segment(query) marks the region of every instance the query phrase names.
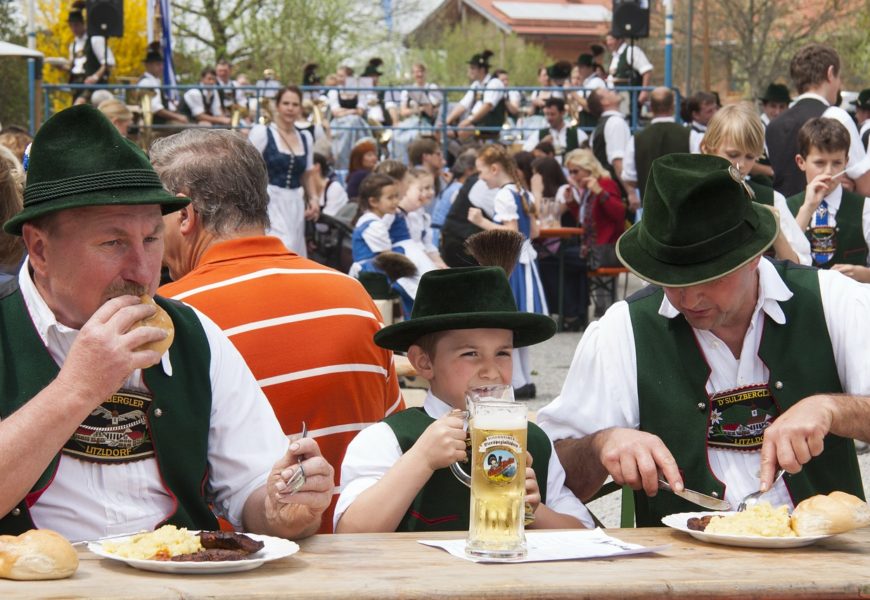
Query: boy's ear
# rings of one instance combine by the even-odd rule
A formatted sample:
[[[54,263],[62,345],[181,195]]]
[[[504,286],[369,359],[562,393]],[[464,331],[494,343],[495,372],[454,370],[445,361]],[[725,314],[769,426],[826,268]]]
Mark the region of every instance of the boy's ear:
[[[804,158],[800,154],[796,154],[795,159],[796,163],[800,170],[804,172],[806,171],[806,162]]]
[[[434,373],[433,362],[428,353],[423,350],[423,348],[417,345],[411,345],[408,350],[407,355],[408,359],[419,375],[428,380],[430,380]]]

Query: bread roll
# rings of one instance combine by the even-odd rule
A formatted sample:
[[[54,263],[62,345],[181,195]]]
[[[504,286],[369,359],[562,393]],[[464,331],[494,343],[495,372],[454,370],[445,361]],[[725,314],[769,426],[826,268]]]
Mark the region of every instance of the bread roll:
[[[170,347],[174,339],[174,326],[167,312],[154,302],[153,298],[149,294],[145,294],[139,297],[143,304],[149,304],[154,306],[156,311],[153,315],[135,324],[133,328],[144,326],[156,327],[165,330],[167,334],[166,338],[154,342],[150,342],[137,348],[137,350],[142,350],[149,349],[154,350],[162,356]]]
[[[805,536],[828,535],[846,532],[870,524],[870,505],[851,494],[839,491],[835,491],[828,495],[817,495],[800,502],[792,514],[792,527],[798,536]]]
[[[30,530],[18,536],[0,536],[0,577],[18,580],[41,580],[65,578],[71,576],[78,567],[78,554],[68,540],[56,532],[49,530]]]

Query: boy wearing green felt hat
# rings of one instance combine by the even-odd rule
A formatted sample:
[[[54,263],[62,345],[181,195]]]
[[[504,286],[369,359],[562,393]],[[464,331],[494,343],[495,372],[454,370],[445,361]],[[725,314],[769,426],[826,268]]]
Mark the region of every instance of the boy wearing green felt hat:
[[[301,537],[315,533],[332,497],[332,467],[324,460],[314,439],[299,440],[290,447],[262,390],[237,351],[214,323],[184,304],[157,297],[156,302],[175,332],[169,349],[150,346],[169,338],[167,331],[146,320],[158,310],[150,298],[157,288],[163,255],[164,215],[186,206],[189,199],[167,193],[145,155],[92,106],[82,104],[56,114],[38,130],[31,147],[23,210],[4,224],[5,231],[22,236],[29,255],[16,279],[0,286],[0,470],[5,476],[0,491],[0,534],[20,533],[35,527],[54,529],[73,541],[141,531],[167,523],[194,529],[218,529],[217,513],[239,529],[285,537]],[[306,484],[291,496],[284,481],[304,467]]]
[[[421,278],[411,318],[384,328],[374,337],[377,344],[395,351],[406,352],[417,373],[429,381],[430,389],[423,407],[404,410],[361,432],[349,446],[342,466],[341,493],[335,511],[336,532],[467,530],[469,522],[469,490],[450,473],[449,464],[466,459],[466,433],[457,411],[465,409],[465,390],[486,385],[511,383],[513,349],[547,340],[556,332],[553,320],[545,316],[518,311],[505,272],[497,267],[470,267],[431,271]],[[534,527],[545,528],[592,527],[592,519],[585,507],[564,486],[564,472],[548,438],[533,422],[528,424],[528,450],[535,462],[526,471],[526,500],[536,509]]]
[[[590,497],[608,476],[635,489],[635,514],[638,525],[657,526],[664,515],[694,510],[698,507],[668,492],[657,492],[661,475],[678,491],[684,487],[728,501],[734,508],[748,493],[770,489],[764,499],[775,505],[793,505],[812,495],[838,490],[864,495],[852,438],[870,440],[870,374],[865,341],[870,333],[870,289],[841,275],[761,257],[777,235],[777,220],[769,209],[755,202],[740,173],[725,159],[707,155],[672,154],[654,161],[645,193],[643,219],[622,236],[616,245],[619,259],[636,275],[652,284],[623,302],[617,303],[584,334],[559,398],[538,413],[540,425],[553,438],[566,470],[568,485],[581,499]],[[792,474],[771,487],[778,466]]]

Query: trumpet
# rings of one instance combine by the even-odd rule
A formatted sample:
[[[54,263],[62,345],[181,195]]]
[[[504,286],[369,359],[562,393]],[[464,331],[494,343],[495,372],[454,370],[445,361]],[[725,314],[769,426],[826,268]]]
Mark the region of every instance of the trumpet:
[[[152,127],[153,123],[152,97],[150,92],[146,90],[141,96],[140,101],[142,120],[142,129],[141,142],[143,149],[147,150],[150,146],[151,139],[153,131]]]
[[[247,118],[249,114],[248,108],[240,104],[234,103],[231,107],[231,128],[238,128],[240,122],[242,118]]]

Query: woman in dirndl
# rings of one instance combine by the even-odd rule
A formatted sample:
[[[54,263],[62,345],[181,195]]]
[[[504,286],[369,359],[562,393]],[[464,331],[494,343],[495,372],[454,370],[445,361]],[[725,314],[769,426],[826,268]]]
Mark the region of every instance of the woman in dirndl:
[[[315,202],[307,202],[315,196],[310,190],[309,172],[313,163],[313,141],[308,131],[299,131],[295,125],[302,115],[302,92],[297,86],[286,86],[279,91],[275,99],[275,118],[270,125],[255,125],[251,130],[248,139],[262,154],[267,167],[269,203],[268,210],[270,225],[267,234],[279,237],[289,250],[301,256],[307,256],[305,236],[305,220],[316,220],[319,216],[319,205]]]

